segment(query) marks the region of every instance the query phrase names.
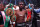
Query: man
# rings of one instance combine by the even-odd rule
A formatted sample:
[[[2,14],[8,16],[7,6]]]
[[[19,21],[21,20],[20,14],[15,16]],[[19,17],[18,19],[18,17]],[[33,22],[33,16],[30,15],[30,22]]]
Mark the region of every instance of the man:
[[[4,25],[3,14],[2,12],[4,11],[4,6],[1,2],[0,5],[0,27],[4,27]]]
[[[31,18],[32,10],[28,8],[27,10],[26,8],[27,14],[27,22],[30,18],[31,21]]]
[[[26,13],[27,13],[25,9],[24,2],[19,2],[19,10],[16,11],[16,17],[17,15],[16,22],[16,27],[25,27],[25,20],[26,16],[25,18]]]
[[[40,9],[39,9],[36,7],[38,9],[34,9],[33,11],[34,15],[33,13],[34,18],[33,16],[32,27],[36,26],[34,27],[37,27],[37,21],[39,20],[40,20]],[[37,19],[38,19],[38,20],[37,20]],[[33,26],[33,25],[34,25],[34,26]]]
[[[26,23],[26,27],[28,26],[31,27],[32,19],[31,21],[32,17],[32,7],[30,10],[29,6],[25,6],[25,7],[27,14]]]

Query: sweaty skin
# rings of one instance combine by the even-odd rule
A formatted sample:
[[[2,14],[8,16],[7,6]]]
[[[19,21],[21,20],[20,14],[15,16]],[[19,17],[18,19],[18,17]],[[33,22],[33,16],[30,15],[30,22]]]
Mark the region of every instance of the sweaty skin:
[[[16,21],[18,23],[23,23],[25,18],[25,12],[26,14],[25,10],[20,11],[19,9],[16,13],[17,16]]]

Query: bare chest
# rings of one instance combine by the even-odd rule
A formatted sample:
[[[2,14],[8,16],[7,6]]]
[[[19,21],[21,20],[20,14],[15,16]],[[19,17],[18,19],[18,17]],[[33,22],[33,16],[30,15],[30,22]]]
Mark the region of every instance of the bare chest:
[[[25,15],[25,11],[19,11],[16,13],[20,16],[24,16]]]

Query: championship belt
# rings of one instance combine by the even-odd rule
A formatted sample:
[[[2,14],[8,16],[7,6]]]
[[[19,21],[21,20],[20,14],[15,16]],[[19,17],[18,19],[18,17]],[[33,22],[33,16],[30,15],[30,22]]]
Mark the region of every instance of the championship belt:
[[[6,21],[9,21],[10,20],[10,16],[13,15],[13,10],[11,8],[7,8],[5,12],[6,16]]]
[[[12,23],[14,21],[16,21],[16,15],[12,15],[11,18]]]
[[[10,8],[9,7],[6,11],[6,15],[11,16],[13,14],[13,10]]]
[[[5,26],[3,27],[8,27],[9,21],[10,21],[10,17],[13,13],[14,14],[13,6],[12,8],[8,8],[8,7],[4,10],[6,17]],[[10,5],[10,7],[11,7],[11,6]]]

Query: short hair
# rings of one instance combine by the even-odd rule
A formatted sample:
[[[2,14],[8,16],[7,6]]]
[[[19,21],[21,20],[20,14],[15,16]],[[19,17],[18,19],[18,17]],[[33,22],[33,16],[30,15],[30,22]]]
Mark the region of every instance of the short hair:
[[[25,2],[21,1],[17,4],[19,5],[19,3],[24,3],[25,6]]]

